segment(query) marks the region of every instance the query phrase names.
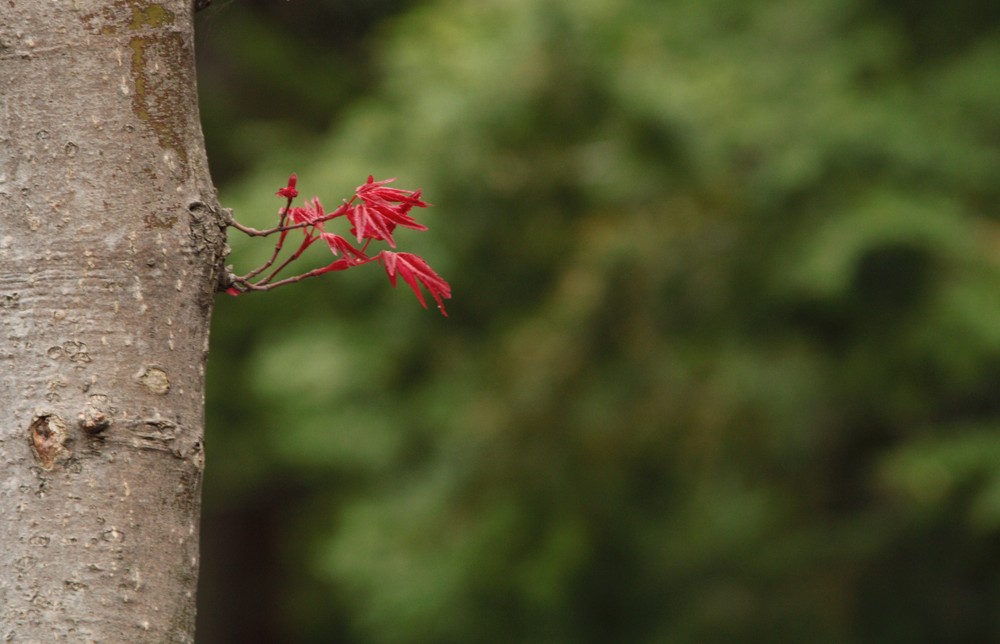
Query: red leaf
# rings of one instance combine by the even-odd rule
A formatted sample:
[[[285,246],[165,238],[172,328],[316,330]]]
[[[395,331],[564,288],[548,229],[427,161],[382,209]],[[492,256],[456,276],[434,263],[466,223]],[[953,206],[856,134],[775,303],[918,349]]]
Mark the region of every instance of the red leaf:
[[[353,226],[351,231],[360,243],[363,238],[387,241],[391,247],[395,247],[395,243],[392,237],[392,232],[395,227],[394,223],[363,201],[347,213],[347,217]]]
[[[420,199],[420,191],[409,191],[385,187],[392,179],[376,182],[370,175],[366,183],[356,188],[355,196],[363,202],[346,214],[353,225],[352,231],[359,242],[364,238],[386,241],[392,247],[396,246],[391,234],[397,225],[417,230],[427,230],[426,226],[420,224],[408,214],[413,207],[425,207],[430,205]]]
[[[355,194],[362,200],[373,201],[396,202],[409,205],[409,207],[427,207],[429,204],[420,200],[421,190],[411,191],[385,187],[386,184],[393,182],[394,178],[375,182],[370,174],[367,182],[356,188]]]
[[[298,192],[295,187],[297,182],[297,175],[293,172],[289,178],[287,186],[277,191],[277,195],[290,200],[298,196]]]
[[[442,314],[448,317],[442,299],[450,299],[451,295],[450,285],[436,273],[429,266],[423,259],[416,255],[408,253],[396,253],[388,251],[382,251],[378,257],[383,264],[393,286],[395,287],[397,274],[401,276],[414,292],[425,309],[427,305],[419,285],[423,285],[436,301]]]
[[[345,270],[354,265],[349,259],[341,258],[326,266],[314,270],[309,273],[312,275],[319,275],[333,271]]]
[[[321,236],[327,244],[334,255],[343,255],[346,259],[354,258],[354,263],[361,263],[372,260],[362,250],[355,247],[342,237],[336,234],[323,232]]]
[[[317,222],[321,224],[325,214],[323,207],[318,198],[314,197],[311,202],[307,202],[305,206],[299,207],[291,208],[288,214],[291,221],[295,224],[310,224],[317,225]]]

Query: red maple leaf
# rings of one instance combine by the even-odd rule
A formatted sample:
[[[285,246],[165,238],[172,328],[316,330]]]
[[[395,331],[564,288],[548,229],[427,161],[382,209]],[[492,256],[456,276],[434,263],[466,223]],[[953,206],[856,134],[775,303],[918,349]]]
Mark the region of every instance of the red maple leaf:
[[[395,179],[390,179],[376,182],[371,175],[366,183],[356,188],[355,196],[362,202],[347,212],[347,216],[353,227],[351,231],[359,242],[364,238],[386,241],[393,249],[395,245],[392,233],[397,225],[417,230],[427,230],[427,227],[419,223],[408,214],[413,207],[425,207],[430,205],[420,199],[420,191],[407,191],[384,186]]]
[[[311,224],[315,226],[320,227],[326,216],[322,205],[316,196],[310,202],[306,202],[306,206],[290,208],[289,217],[294,224]]]
[[[342,255],[347,259],[356,264],[365,263],[373,259],[366,255],[364,251],[354,246],[341,236],[331,233],[323,232],[321,236],[328,246],[334,255]]]
[[[298,196],[298,192],[296,189],[297,177],[296,173],[292,173],[289,178],[287,186],[277,191],[277,195],[290,200]]]
[[[395,287],[397,275],[401,276],[411,288],[425,309],[427,305],[419,285],[423,285],[436,301],[442,314],[447,317],[447,313],[442,300],[451,298],[451,289],[449,283],[442,278],[419,256],[409,253],[397,253],[389,251],[381,251],[378,256],[379,261],[383,264],[393,286]]]

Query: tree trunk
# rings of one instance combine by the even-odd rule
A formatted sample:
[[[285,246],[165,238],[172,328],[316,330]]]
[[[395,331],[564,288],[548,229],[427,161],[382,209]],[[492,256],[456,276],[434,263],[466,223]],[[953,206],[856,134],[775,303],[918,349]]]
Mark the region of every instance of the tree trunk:
[[[224,229],[207,168],[197,108],[193,47],[192,0],[0,0],[0,336],[0,641],[188,642],[193,640],[203,448],[203,381],[210,316],[224,245]]]

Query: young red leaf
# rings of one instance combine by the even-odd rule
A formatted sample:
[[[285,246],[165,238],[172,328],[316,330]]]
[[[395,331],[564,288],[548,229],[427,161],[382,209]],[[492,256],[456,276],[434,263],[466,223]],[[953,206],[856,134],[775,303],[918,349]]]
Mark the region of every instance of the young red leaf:
[[[419,285],[424,286],[436,301],[442,314],[447,318],[447,314],[442,299],[450,299],[451,295],[450,284],[433,271],[423,259],[416,255],[409,253],[396,253],[388,251],[382,251],[378,257],[383,264],[393,286],[395,287],[397,274],[401,276],[414,292],[420,303],[426,308],[427,306]]]
[[[359,242],[364,238],[386,241],[392,247],[396,246],[391,234],[397,225],[417,230],[427,230],[427,227],[417,222],[408,214],[413,207],[425,207],[429,204],[420,200],[420,191],[408,191],[385,187],[392,179],[376,182],[370,175],[366,183],[356,188],[355,196],[363,202],[346,214],[353,225],[352,232]]]
[[[411,191],[386,187],[386,184],[393,182],[395,178],[375,182],[373,176],[369,175],[366,183],[357,187],[355,193],[358,198],[368,201],[397,202],[412,207],[427,207],[429,204],[420,200],[421,190]]]
[[[297,177],[296,173],[292,173],[289,178],[287,186],[277,191],[277,195],[290,200],[298,196],[298,192],[296,189]]]
[[[323,207],[318,198],[314,197],[311,202],[307,202],[305,206],[299,207],[291,208],[289,212],[289,218],[295,224],[306,224],[321,225],[323,219],[325,214]]]
[[[334,255],[342,255],[349,260],[353,257],[353,262],[357,264],[364,263],[372,260],[362,250],[355,247],[342,237],[336,234],[323,232],[321,236],[327,244]]]
[[[395,247],[395,242],[391,236],[396,224],[382,216],[378,211],[363,202],[350,210],[346,215],[352,226],[351,230],[359,243],[366,238],[386,241],[391,247]]]
[[[314,270],[309,273],[312,275],[319,275],[333,271],[345,270],[354,265],[349,259],[342,258],[337,260],[336,260],[328,265]]]

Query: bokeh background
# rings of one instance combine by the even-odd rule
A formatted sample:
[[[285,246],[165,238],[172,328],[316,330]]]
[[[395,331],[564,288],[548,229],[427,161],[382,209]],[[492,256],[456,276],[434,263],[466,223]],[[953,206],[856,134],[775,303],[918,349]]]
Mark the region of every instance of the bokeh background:
[[[407,288],[392,290],[379,266],[368,266],[264,294],[218,299],[211,344],[200,642],[1000,642],[1000,5],[994,0],[218,0],[198,17],[199,79],[209,155],[222,200],[250,225],[269,226],[281,204],[274,192],[296,170],[302,194],[335,205],[370,173],[423,191],[435,207],[421,214],[431,232],[396,235],[404,249],[421,254],[454,286],[449,319],[421,308]],[[244,272],[267,256],[269,244],[232,235],[233,263]]]

